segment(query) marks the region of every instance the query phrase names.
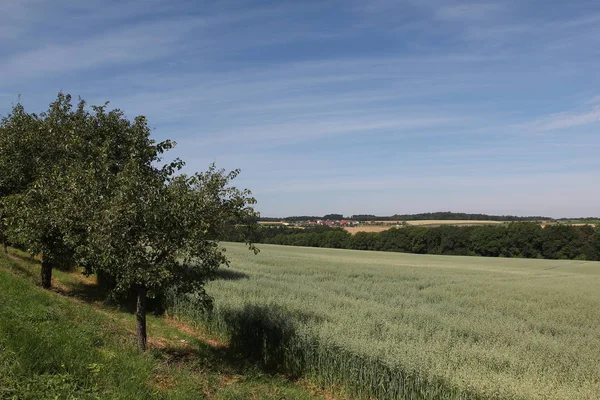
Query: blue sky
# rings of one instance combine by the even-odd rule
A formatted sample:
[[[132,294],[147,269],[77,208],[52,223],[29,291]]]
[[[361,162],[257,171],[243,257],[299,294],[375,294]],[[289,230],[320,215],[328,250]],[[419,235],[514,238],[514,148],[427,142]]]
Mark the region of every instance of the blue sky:
[[[158,139],[171,138],[179,143],[173,154],[187,161],[187,171],[204,170],[213,160],[219,167],[243,169],[236,185],[250,188],[258,200],[258,210],[266,216],[374,213],[380,215],[447,210],[499,214],[566,216],[600,215],[600,1],[461,1],[421,0],[397,1],[195,1],[5,0],[0,3],[0,114],[6,114],[21,93],[24,105],[31,111],[41,112],[60,90],[81,96],[94,105],[109,101],[132,117],[141,113],[148,117]]]

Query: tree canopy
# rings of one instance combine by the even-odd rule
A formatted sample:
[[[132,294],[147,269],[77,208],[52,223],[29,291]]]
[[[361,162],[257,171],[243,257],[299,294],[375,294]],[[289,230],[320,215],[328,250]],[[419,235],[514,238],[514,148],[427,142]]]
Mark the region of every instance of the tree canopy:
[[[146,348],[145,305],[147,297],[168,289],[184,292],[202,292],[204,282],[211,277],[219,266],[229,264],[224,250],[219,243],[230,225],[251,227],[259,216],[251,206],[256,203],[249,190],[240,190],[231,185],[240,171],[227,172],[212,165],[203,173],[181,174],[184,163],[178,159],[164,164],[161,156],[176,145],[169,140],[158,142],[152,139],[147,120],[142,115],[130,120],[119,110],[107,111],[108,104],[90,107],[82,100],[74,108],[71,96],[60,93],[47,111],[39,115],[28,112],[18,103],[0,125],[0,167],[5,172],[0,177],[0,212],[3,233],[10,241],[42,256],[42,286],[50,288],[53,266],[80,264],[88,274],[100,273],[111,277],[115,284],[113,290],[119,292],[134,290],[137,294],[138,343],[141,349]],[[257,251],[249,241],[250,249]]]

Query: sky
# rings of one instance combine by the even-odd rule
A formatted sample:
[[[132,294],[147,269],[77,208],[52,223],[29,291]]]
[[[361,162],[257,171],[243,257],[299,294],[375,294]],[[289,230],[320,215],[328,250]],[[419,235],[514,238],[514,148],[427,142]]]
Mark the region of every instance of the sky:
[[[124,110],[128,117],[147,115],[157,141],[169,138],[179,143],[171,155],[186,160],[186,173],[205,170],[214,161],[219,168],[242,170],[234,185],[252,190],[262,216],[321,215],[328,213],[384,215],[440,211],[561,217],[600,216],[600,1],[556,1],[344,0],[262,1],[0,0],[0,115],[6,115],[19,98],[28,111],[42,112],[61,90],[97,105],[110,100],[110,106]]]

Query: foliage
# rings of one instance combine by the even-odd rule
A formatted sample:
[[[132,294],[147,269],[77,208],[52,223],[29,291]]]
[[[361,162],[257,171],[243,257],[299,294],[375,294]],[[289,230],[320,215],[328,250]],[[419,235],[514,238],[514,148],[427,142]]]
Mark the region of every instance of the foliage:
[[[343,214],[337,214],[333,213],[335,214],[327,214],[323,216],[323,219],[328,220],[340,220],[344,219],[344,218]]]
[[[229,185],[240,171],[227,173],[212,166],[205,172],[189,176],[175,174],[184,165],[179,159],[161,166],[161,155],[175,145],[169,141],[155,143],[150,136],[151,132],[144,117],[137,117],[132,124],[124,120],[120,129],[129,139],[129,147],[125,148],[126,157],[116,164],[118,168],[104,178],[98,179],[98,171],[110,170],[116,160],[110,155],[102,159],[107,150],[101,147],[95,162],[73,172],[71,179],[79,188],[68,203],[86,218],[79,218],[85,229],[75,229],[79,233],[72,236],[80,263],[86,267],[88,273],[100,273],[109,276],[114,283],[114,290],[121,292],[135,290],[138,295],[138,335],[141,350],[146,348],[145,317],[147,296],[151,297],[168,289],[180,292],[202,292],[204,283],[220,265],[227,264],[227,258],[218,243],[228,224],[252,225],[256,215],[251,206],[255,201],[248,190],[239,190]]]
[[[116,290],[123,291],[140,285],[153,292],[175,287],[180,292],[193,292],[202,290],[202,285],[220,265],[228,263],[223,250],[218,244],[227,223],[242,223],[255,212],[249,205],[255,202],[248,191],[241,191],[228,185],[239,171],[228,173],[213,166],[206,172],[188,176],[167,177],[169,182],[164,183],[165,177],[157,170],[154,176],[142,173],[134,166],[124,168],[123,173],[118,175],[119,182],[115,191],[89,223],[92,227],[87,250],[97,269],[107,272],[116,279]]]
[[[341,229],[324,227],[300,229],[281,227],[262,227],[252,235],[253,242],[298,246],[340,248],[361,250],[392,251],[425,254],[454,255],[471,255],[495,257],[600,260],[600,228],[591,226],[559,225],[549,225],[543,228],[538,224],[530,222],[515,222],[510,224],[481,226],[459,226],[419,227],[409,226],[391,229],[380,232],[359,232],[353,236]],[[237,240],[236,235],[231,233],[229,240]]]
[[[210,317],[201,315],[185,297],[173,298],[173,313],[190,316],[231,338],[232,346],[240,348],[269,366],[284,368],[291,373],[313,377],[325,385],[345,385],[359,398],[395,399],[399,398],[456,399],[592,399],[600,396],[597,367],[600,356],[600,320],[596,317],[600,303],[600,266],[595,262],[457,257],[303,248],[263,245],[258,256],[250,257],[239,244],[226,244],[235,276],[210,282],[206,290],[215,297],[215,309]]]
[[[17,104],[9,115],[2,120],[0,127],[0,167],[4,172],[0,182],[0,197],[3,209],[4,230],[11,241],[21,244],[33,253],[39,253],[43,255],[42,283],[44,287],[50,287],[52,267],[56,264],[71,264],[73,252],[64,239],[63,225],[69,217],[64,211],[64,193],[69,187],[62,178],[65,173],[72,165],[78,153],[72,148],[80,129],[80,122],[84,114],[82,105],[73,111],[70,96],[60,93],[55,102],[50,104],[48,111],[39,115],[26,113],[21,104]]]
[[[258,215],[251,206],[256,202],[248,190],[239,190],[229,184],[239,174],[238,170],[228,173],[211,165],[208,171],[187,176],[179,173],[184,164],[179,158],[162,165],[162,155],[176,144],[170,141],[154,142],[146,117],[139,116],[131,121],[119,110],[106,111],[107,105],[88,108],[82,99],[76,108],[72,105],[71,96],[60,93],[47,112],[39,115],[28,114],[19,103],[0,125],[0,166],[7,169],[0,181],[0,189],[2,234],[8,233],[11,241],[42,257],[42,286],[50,288],[53,266],[79,264],[89,273],[97,273],[114,282],[113,290],[121,292],[135,290],[138,294],[138,333],[141,349],[146,345],[146,298],[167,289],[202,293],[204,283],[227,259],[219,243],[229,225],[242,225],[250,233]]]
[[[348,218],[357,221],[406,221],[429,220],[470,220],[503,221],[519,221],[523,222],[532,221],[547,221],[553,219],[549,217],[539,216],[530,216],[492,215],[473,213],[461,213],[446,211],[448,212],[439,212],[412,214],[397,214],[390,216],[378,216],[370,214],[363,214],[353,215]],[[343,214],[328,214],[323,216],[290,216],[282,218],[264,217],[259,218],[260,221],[265,221],[276,222],[282,220],[290,222],[305,221],[310,220],[314,221],[320,219],[340,220],[344,219]],[[593,218],[583,218],[581,219],[570,219],[571,221],[584,222],[594,220],[598,220]]]

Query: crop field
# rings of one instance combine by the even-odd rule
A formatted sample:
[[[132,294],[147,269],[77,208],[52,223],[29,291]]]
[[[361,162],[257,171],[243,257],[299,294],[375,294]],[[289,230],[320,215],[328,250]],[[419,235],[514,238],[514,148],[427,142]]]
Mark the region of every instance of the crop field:
[[[493,225],[501,224],[505,223],[503,221],[471,220],[417,220],[413,221],[407,221],[407,225],[418,226],[436,226],[445,225],[468,226]]]
[[[215,307],[210,317],[205,317],[189,298],[174,298],[172,313],[192,319],[229,337],[232,344],[260,359],[266,364],[295,374],[307,376],[325,385],[343,386],[360,398],[395,399],[599,399],[600,393],[600,263],[594,262],[439,256],[263,245],[257,257],[240,244],[226,243],[233,268],[223,270],[220,278],[210,283],[206,290],[215,298]]]
[[[503,221],[466,220],[415,220],[413,221],[406,221],[406,224],[410,226],[433,227],[437,227],[442,225],[465,226],[473,226],[494,225],[503,224]],[[357,226],[344,228],[345,230],[354,235],[358,232],[381,232],[400,225],[403,221],[382,221],[375,225],[365,224]]]
[[[585,225],[600,225],[600,219],[575,219],[571,220],[563,220],[559,222],[563,224],[568,224],[580,226]]]
[[[358,225],[360,226],[344,227],[346,231],[353,235],[359,232],[373,232],[377,233],[388,230],[396,226],[394,225]]]

